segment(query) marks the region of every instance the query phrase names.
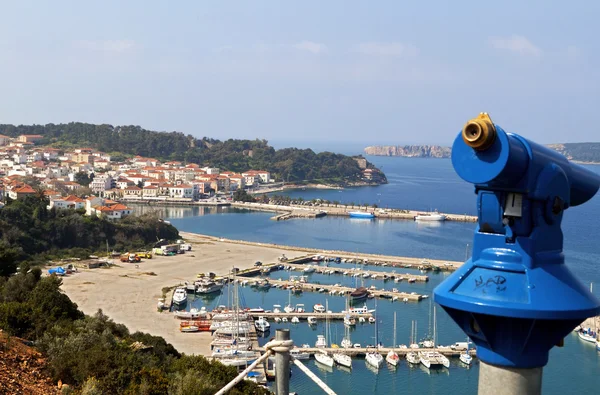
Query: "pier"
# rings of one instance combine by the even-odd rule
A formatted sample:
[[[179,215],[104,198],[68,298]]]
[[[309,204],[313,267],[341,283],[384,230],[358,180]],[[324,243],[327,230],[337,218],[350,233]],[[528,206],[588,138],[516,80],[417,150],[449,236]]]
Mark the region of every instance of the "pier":
[[[370,271],[356,268],[356,269],[335,268],[335,266],[326,266],[306,265],[300,264],[302,265],[294,265],[293,269],[301,271],[310,267],[314,268],[316,273],[323,274],[336,274],[352,276],[356,275],[356,277],[379,279],[389,279],[412,280],[422,282],[429,282],[429,277],[425,275],[418,275],[407,273],[403,274],[394,272]],[[370,275],[367,277],[364,275]]]
[[[256,313],[252,312],[248,312],[248,315],[254,319],[259,317],[272,318],[291,318],[296,317],[301,320],[306,320],[310,317],[313,317],[318,320],[342,320],[346,317],[347,313],[340,312],[338,313],[328,313],[306,312],[300,313],[294,312],[290,313],[282,312],[278,313],[268,312]],[[374,315],[371,313],[350,313],[349,316],[355,318],[363,318],[368,319]]]
[[[343,295],[348,294],[355,290],[355,288],[342,286],[295,282],[287,280],[278,280],[268,279],[269,283],[284,286],[289,289],[296,287],[297,289],[298,287],[303,291],[318,292],[321,288],[332,295],[331,291],[335,291],[339,295]],[[374,289],[368,289],[369,294],[379,298],[392,299],[396,297],[400,300],[407,299],[407,301],[421,301],[429,296],[414,293],[398,292]]]
[[[419,348],[415,349],[409,348],[402,348],[380,347],[376,350],[385,357],[389,351],[394,350],[398,355],[403,357],[410,352],[427,352],[436,351],[448,357],[458,357],[466,350],[459,350],[448,347],[426,348]],[[335,353],[342,353],[354,357],[364,357],[367,352],[375,351],[374,347],[368,348],[364,347],[356,348],[335,348],[331,347],[327,348],[320,348],[312,347],[306,348],[295,346],[302,352],[310,353],[312,357],[315,353],[326,352],[330,354]],[[469,349],[469,355],[476,357],[476,349]],[[264,352],[263,347],[259,350]]]

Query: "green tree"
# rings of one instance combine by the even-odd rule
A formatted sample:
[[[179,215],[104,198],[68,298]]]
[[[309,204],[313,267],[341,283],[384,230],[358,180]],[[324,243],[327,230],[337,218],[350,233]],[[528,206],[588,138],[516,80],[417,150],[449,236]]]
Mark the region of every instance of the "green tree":
[[[93,178],[91,176],[84,172],[80,171],[81,172],[76,173],[74,177],[75,182],[85,187],[88,187],[91,182]]]

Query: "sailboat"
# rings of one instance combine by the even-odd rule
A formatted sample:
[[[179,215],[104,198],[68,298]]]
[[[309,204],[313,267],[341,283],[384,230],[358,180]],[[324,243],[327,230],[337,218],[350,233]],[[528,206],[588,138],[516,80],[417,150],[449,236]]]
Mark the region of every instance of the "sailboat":
[[[284,311],[287,313],[291,313],[296,311],[296,309],[291,303],[291,290],[290,288],[289,293],[288,304],[284,307]]]
[[[461,353],[459,357],[460,361],[467,365],[470,365],[472,362],[472,357],[469,353],[469,339],[467,336],[467,349],[462,353]]]
[[[597,345],[597,338],[598,336],[596,327],[594,330],[590,327],[586,328],[580,327],[577,333],[580,339],[587,342],[593,343]],[[590,293],[594,292],[593,291],[593,283],[590,283]],[[595,324],[596,320],[596,317],[593,318]]]
[[[367,364],[379,369],[383,362],[383,356],[378,352],[379,347],[378,334],[378,319],[375,322],[375,343],[376,345],[374,351],[372,348],[371,350],[367,349],[365,360]]]
[[[350,328],[349,330],[350,325],[344,325],[344,336],[341,342],[341,347],[344,348],[352,348],[353,345],[351,341],[350,334]],[[352,318],[349,313],[346,313],[346,315],[344,319],[344,323],[346,323],[346,320],[352,319]],[[349,311],[349,301],[350,300],[346,299],[346,311]]]
[[[396,312],[394,312],[394,328],[393,343],[392,348],[388,353],[386,357],[386,361],[390,364],[396,367],[399,361],[399,357],[398,355],[395,351],[396,343]]]
[[[421,363],[427,368],[439,366],[443,366],[449,368],[450,364],[448,358],[443,355],[437,351],[419,351],[419,358]],[[436,310],[434,305],[433,331],[433,345],[435,349],[436,337]]]
[[[412,349],[418,349],[419,347],[417,343],[416,344],[415,334],[417,326],[417,325],[416,321],[412,321],[411,324],[411,335],[409,348]],[[412,364],[419,364],[420,360],[418,352],[414,351],[411,351],[406,354],[406,358],[409,363]]]
[[[333,367],[334,363],[334,359],[330,356],[328,354],[325,350],[319,350],[319,352],[315,353],[315,360],[323,365],[330,367]],[[321,337],[323,336],[319,334],[318,338],[324,339],[325,348],[327,347],[329,339],[329,322],[328,315],[326,315],[326,326],[325,337]],[[327,307],[327,300],[326,305]]]
[[[428,332],[428,336],[422,343],[424,348],[433,348],[435,345],[433,340],[431,336],[432,336],[431,331],[431,317],[432,301],[430,298],[429,303],[429,321]]]

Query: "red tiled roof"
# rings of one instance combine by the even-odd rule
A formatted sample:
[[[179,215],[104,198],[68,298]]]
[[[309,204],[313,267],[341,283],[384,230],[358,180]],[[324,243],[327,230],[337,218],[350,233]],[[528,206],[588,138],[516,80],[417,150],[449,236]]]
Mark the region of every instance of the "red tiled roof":
[[[141,190],[143,189],[136,186],[131,186],[124,189],[129,190]]]
[[[29,185],[25,185],[23,186],[22,186],[13,190],[14,192],[19,193],[24,193],[26,194],[31,193],[35,193],[35,192]]]
[[[129,208],[125,205],[118,203],[114,205],[112,205],[109,207],[113,210],[129,210]]]

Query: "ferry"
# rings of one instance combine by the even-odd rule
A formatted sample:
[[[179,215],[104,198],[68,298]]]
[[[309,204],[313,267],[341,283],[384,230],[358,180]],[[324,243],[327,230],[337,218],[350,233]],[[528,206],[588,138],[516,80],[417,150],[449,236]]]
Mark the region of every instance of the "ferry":
[[[356,211],[354,212],[349,212],[349,216],[352,218],[356,218],[371,219],[375,218],[375,215],[372,213]]]
[[[347,310],[348,311],[343,311],[343,313],[347,312],[350,314],[366,314],[375,312],[375,309],[368,309],[366,304],[364,304],[363,307],[352,307]]]

